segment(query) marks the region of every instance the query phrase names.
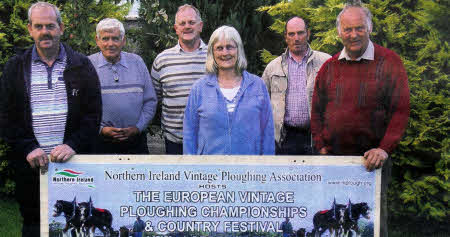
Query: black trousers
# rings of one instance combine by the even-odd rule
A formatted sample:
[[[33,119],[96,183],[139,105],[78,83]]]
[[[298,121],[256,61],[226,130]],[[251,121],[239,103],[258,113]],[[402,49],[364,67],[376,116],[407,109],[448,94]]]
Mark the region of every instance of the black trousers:
[[[119,142],[121,143],[113,142],[109,141],[111,140],[105,139],[101,136],[97,139],[97,142],[94,148],[96,154],[149,154],[147,142],[147,138],[146,133],[141,133],[129,139],[129,141]]]
[[[286,129],[286,134],[285,138],[281,144],[276,144],[276,155],[312,155],[311,138],[311,133],[309,128],[304,129],[287,126],[285,124],[284,128]]]
[[[15,180],[16,184],[15,195],[17,201],[19,205],[19,209],[22,217],[23,217],[22,235],[24,237],[40,237],[40,190],[39,171],[36,167],[35,169],[31,168],[29,164],[24,162],[16,162],[14,166],[15,170]]]
[[[170,141],[166,138],[165,141],[165,146],[166,154],[169,155],[179,155],[183,154],[183,144],[181,143],[177,143]]]

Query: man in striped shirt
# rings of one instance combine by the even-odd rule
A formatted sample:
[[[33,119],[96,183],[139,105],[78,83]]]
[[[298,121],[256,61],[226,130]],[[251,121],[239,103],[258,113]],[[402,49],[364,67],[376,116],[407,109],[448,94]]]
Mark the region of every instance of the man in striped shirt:
[[[76,153],[90,153],[90,144],[98,131],[101,115],[101,98],[98,78],[94,68],[87,57],[76,52],[60,41],[64,28],[59,10],[54,5],[44,2],[39,2],[32,5],[28,12],[28,30],[35,43],[30,49],[11,58],[5,66],[0,82],[0,136],[10,145],[11,150],[8,155],[15,170],[16,176],[16,196],[23,219],[22,236],[40,236],[40,208],[39,167],[44,173],[50,158],[54,162],[64,162],[70,159]]]
[[[162,113],[161,120],[161,124],[165,138],[166,154],[182,154],[183,150],[183,136],[182,138],[184,112],[188,97],[192,86],[195,81],[203,77],[205,73],[205,64],[207,53],[207,45],[200,39],[200,35],[203,25],[199,11],[191,5],[186,4],[179,7],[175,17],[175,21],[174,28],[178,37],[178,43],[175,47],[165,50],[157,56],[152,66],[151,75]]]

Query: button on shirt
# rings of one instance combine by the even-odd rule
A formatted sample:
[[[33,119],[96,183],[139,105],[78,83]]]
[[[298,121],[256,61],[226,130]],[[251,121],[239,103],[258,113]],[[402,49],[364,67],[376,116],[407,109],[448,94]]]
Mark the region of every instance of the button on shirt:
[[[289,53],[288,58],[288,84],[286,92],[286,111],[284,120],[286,125],[294,127],[305,128],[309,128],[310,121],[309,108],[306,89],[307,77],[306,69],[308,57],[309,50],[307,51],[301,62],[297,62]]]
[[[101,86],[103,111],[101,127],[110,127],[123,128],[135,126],[142,132],[148,125],[155,113],[156,109],[157,100],[153,85],[151,81],[149,72],[144,62],[141,57],[135,54],[121,51],[120,59],[117,63],[113,64],[107,61],[101,52],[90,55],[89,58],[94,66],[99,76]]]
[[[67,101],[67,94],[63,75],[66,65],[66,55],[63,44],[60,44],[60,51],[53,65],[49,66],[41,60],[34,45],[32,52],[31,75],[30,102],[32,113],[32,123],[35,136],[40,146],[46,153],[50,153],[53,148],[63,143],[68,106]]]

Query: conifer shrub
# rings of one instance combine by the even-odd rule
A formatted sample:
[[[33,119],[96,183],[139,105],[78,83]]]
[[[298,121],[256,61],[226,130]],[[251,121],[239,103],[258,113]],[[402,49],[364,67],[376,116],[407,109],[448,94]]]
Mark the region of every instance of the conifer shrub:
[[[403,139],[391,157],[394,163],[392,180],[389,191],[389,204],[391,223],[390,229],[395,229],[397,233],[416,233],[420,236],[434,236],[438,233],[449,233],[450,195],[449,169],[450,139],[450,124],[449,69],[448,64],[450,55],[448,43],[449,35],[447,24],[450,11],[448,1],[404,0],[373,0],[363,1],[373,14],[373,32],[370,37],[372,41],[394,51],[401,56],[408,75],[411,99],[410,103],[411,111],[408,126]],[[343,47],[338,37],[335,22],[338,14],[345,4],[346,0],[327,0],[323,1],[301,0],[283,1],[275,5],[258,8],[259,10],[270,14],[274,19],[271,29],[280,34],[284,31],[285,20],[294,15],[298,15],[309,21],[312,34],[311,48],[333,54],[339,52]],[[266,49],[261,55],[266,64],[276,56]]]
[[[65,28],[61,41],[66,43],[74,49],[87,55],[98,51],[95,42],[95,28],[97,23],[102,19],[108,17],[112,17],[123,20],[129,9],[130,4],[116,5],[120,1],[114,0],[105,0],[101,1],[91,0],[61,0],[57,1],[48,1],[59,7]],[[28,9],[35,0],[4,0],[0,2],[0,76],[3,70],[3,67],[9,58],[29,47],[34,43],[27,30],[28,19]],[[15,157],[9,157],[7,153],[9,147],[0,139],[0,196],[11,196],[14,192],[15,184],[13,180],[14,170],[11,166],[11,161]]]

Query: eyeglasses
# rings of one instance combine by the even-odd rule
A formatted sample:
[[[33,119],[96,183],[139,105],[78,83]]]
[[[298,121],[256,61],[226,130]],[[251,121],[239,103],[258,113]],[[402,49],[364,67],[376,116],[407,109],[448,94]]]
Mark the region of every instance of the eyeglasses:
[[[214,48],[214,51],[219,52],[223,51],[225,48],[227,51],[231,51],[236,49],[237,47],[233,45],[226,45],[225,47],[223,46],[218,46]]]

